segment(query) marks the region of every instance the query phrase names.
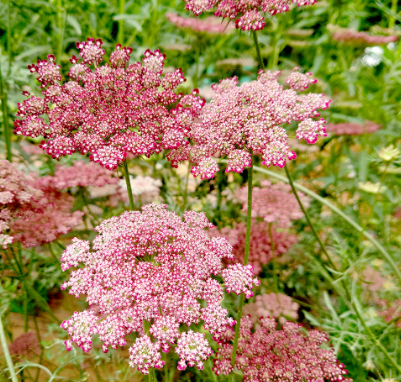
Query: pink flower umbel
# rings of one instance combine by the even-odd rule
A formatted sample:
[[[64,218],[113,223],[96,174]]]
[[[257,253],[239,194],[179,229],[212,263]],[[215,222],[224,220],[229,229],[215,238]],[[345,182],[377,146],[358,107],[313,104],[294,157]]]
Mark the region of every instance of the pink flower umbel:
[[[236,77],[223,80],[218,84],[212,85],[215,94],[211,101],[203,108],[199,116],[199,122],[195,123],[193,128],[189,135],[195,144],[190,148],[174,150],[168,154],[173,158],[172,162],[189,158],[191,152],[191,160],[195,165],[191,171],[194,176],[201,175],[201,179],[212,178],[218,169],[218,165],[214,158],[228,156],[228,166],[226,171],[241,172],[251,164],[251,152],[257,152],[262,154],[262,163],[267,166],[276,166],[283,167],[287,160],[295,159],[296,155],[289,147],[287,131],[281,126],[294,122],[301,122],[298,127],[297,134],[298,139],[304,139],[309,143],[315,143],[318,136],[326,136],[323,120],[312,120],[319,115],[318,109],[327,109],[330,102],[324,95],[312,93],[299,96],[295,90],[305,90],[313,81],[308,74],[302,74],[295,71],[289,77],[287,82],[290,88],[286,88],[278,83],[277,77],[280,73],[260,70],[258,79],[238,86],[238,81]]]
[[[184,29],[188,29],[196,33],[219,34],[229,33],[228,32],[235,28],[233,23],[222,23],[220,19],[216,17],[210,17],[203,19],[196,18],[190,17],[183,17],[173,13],[166,13],[166,18],[177,27]]]
[[[334,350],[320,347],[327,339],[325,333],[315,330],[307,332],[301,329],[301,325],[290,322],[284,324],[282,330],[276,330],[276,320],[269,318],[264,318],[260,320],[261,327],[252,332],[253,322],[247,317],[242,317],[235,365],[237,369],[242,371],[244,376],[244,382],[259,381],[291,381],[295,382],[310,381],[322,382],[327,381],[343,381],[348,373],[343,364],[339,364],[335,356]],[[225,336],[216,355],[214,371],[217,375],[228,375],[233,369],[230,363],[232,348],[230,341],[234,334]]]
[[[103,186],[116,184],[120,181],[118,177],[113,177],[111,172],[93,163],[86,163],[82,161],[76,161],[71,167],[57,166],[54,176],[52,180],[57,188],[60,189],[75,187],[103,187]]]
[[[80,223],[83,213],[79,211],[71,212],[73,204],[73,197],[65,193],[61,193],[54,183],[52,177],[37,178],[26,174],[19,170],[15,164],[2,160],[0,165],[0,244],[4,247],[13,242],[20,242],[26,247],[32,247],[53,241],[60,235],[68,233],[72,228]]]
[[[225,19],[234,20],[237,28],[241,28],[243,30],[259,30],[264,28],[265,24],[263,14],[268,12],[271,16],[289,11],[292,4],[296,4],[299,6],[311,5],[317,2],[314,0],[184,0],[186,4],[185,7],[197,16],[204,12],[215,9],[215,16],[221,17]]]
[[[33,137],[44,136],[46,140],[41,143],[41,148],[54,158],[78,152],[89,154],[91,159],[112,171],[131,153],[135,156],[145,155],[150,156],[164,149],[177,149],[182,143],[203,106],[205,101],[197,96],[197,91],[189,95],[176,94],[175,89],[186,80],[180,68],[171,73],[162,74],[165,56],[157,50],[153,52],[147,49],[141,62],[128,64],[133,49],[119,46],[111,53],[109,63],[100,67],[105,52],[102,48],[102,41],[88,38],[87,42],[78,42],[77,46],[83,62],[73,55],[69,76],[71,80],[61,84],[60,67],[54,63],[54,56],[48,56],[48,61],[38,61],[37,65],[30,66],[31,72],[37,72],[39,81],[43,90],[43,98],[33,96],[18,105],[18,115],[23,118],[15,121],[15,134]],[[45,122],[41,115],[48,116],[49,124]]]
[[[189,326],[203,321],[205,327],[217,340],[228,326],[234,325],[235,321],[227,316],[228,311],[222,308],[223,286],[212,276],[221,276],[227,289],[249,294],[253,284],[258,284],[251,270],[238,264],[234,272],[231,268],[223,270],[222,259],[232,258],[232,248],[225,238],[210,238],[204,229],[211,226],[204,213],[184,212],[184,220],[176,214],[167,210],[165,205],[150,204],[142,207],[142,211],[126,212],[121,215],[104,221],[95,230],[100,234],[94,239],[91,252],[89,242],[76,239],[62,254],[63,271],[74,266],[69,280],[63,284],[62,289],[70,287],[69,293],[78,296],[84,293],[91,308],[83,312],[77,312],[61,325],[70,334],[70,340],[86,351],[90,349],[93,335],[98,335],[103,344],[103,351],[125,345],[130,341],[128,334],[137,333],[138,337],[130,349],[130,364],[146,375],[150,368],[162,366],[160,350],[168,352],[171,345],[177,344],[176,351],[180,357],[179,368],[183,369],[187,365],[201,368],[212,352],[202,334],[183,331],[182,324]],[[143,328],[150,324],[149,330]]]
[[[381,129],[382,126],[374,122],[370,121],[366,121],[362,124],[353,122],[337,123],[339,124],[329,123],[325,126],[327,131],[337,135],[361,135],[367,133],[373,133]]]
[[[254,187],[252,192],[253,194],[252,217],[257,218],[263,218],[267,223],[271,223],[275,222],[281,226],[287,226],[293,220],[297,220],[303,217],[303,214],[295,197],[291,192],[291,186],[284,184],[271,184],[267,179],[261,182],[261,187]],[[248,207],[247,203],[248,191],[247,187],[243,187],[235,194],[243,204],[243,211],[247,211]],[[309,198],[302,193],[298,192],[298,194],[304,206],[308,209],[309,203]]]
[[[365,32],[359,32],[352,29],[342,28],[335,26],[330,26],[333,31],[332,36],[333,40],[339,41],[341,43],[353,46],[360,46],[364,47],[369,46],[385,45],[391,42],[396,42],[400,37],[396,35],[389,35],[385,36],[381,35],[371,35]]]
[[[269,226],[268,222],[259,222],[252,220],[252,229],[250,243],[249,262],[254,268],[254,274],[257,275],[262,271],[262,266],[269,263],[273,258],[272,248],[270,239]],[[244,255],[246,227],[245,223],[238,223],[232,228],[225,227],[220,230],[216,228],[209,230],[209,234],[213,237],[218,236],[225,236],[233,247],[234,258],[225,260],[229,264],[238,262],[243,263],[244,259]],[[297,237],[285,231],[278,232],[275,228],[272,228],[272,232],[275,250],[275,256],[277,257],[287,252],[297,241]]]

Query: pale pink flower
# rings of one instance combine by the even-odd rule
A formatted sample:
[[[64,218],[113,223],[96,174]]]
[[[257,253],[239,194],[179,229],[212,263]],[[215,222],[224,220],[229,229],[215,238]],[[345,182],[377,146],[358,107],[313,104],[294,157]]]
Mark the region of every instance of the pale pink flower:
[[[243,309],[243,315],[249,315],[255,325],[261,317],[271,317],[278,318],[281,323],[286,322],[286,317],[296,320],[298,317],[298,313],[299,305],[292,301],[291,297],[288,296],[281,293],[271,293],[269,294],[257,295],[255,303],[246,304]]]
[[[245,168],[250,166],[252,151],[262,154],[262,164],[269,166],[276,166],[283,167],[287,161],[294,159],[297,155],[289,148],[287,132],[283,126],[292,122],[301,122],[298,128],[298,139],[304,139],[309,143],[315,143],[318,136],[325,136],[324,120],[316,121],[312,119],[320,115],[317,109],[324,109],[328,108],[330,101],[321,94],[311,93],[299,96],[291,87],[305,89],[309,83],[313,82],[308,76],[299,74],[299,78],[294,78],[295,72],[290,76],[289,83],[290,88],[286,89],[278,83],[277,78],[280,72],[260,71],[258,79],[238,86],[238,78],[224,79],[218,84],[212,85],[215,94],[211,101],[204,106],[189,135],[194,143],[192,147],[185,146],[168,153],[172,163],[175,167],[178,161],[190,159],[195,165],[191,171],[194,176],[201,175],[201,179],[212,178],[219,167],[214,157],[228,157],[228,165],[226,171],[242,172]]]
[[[259,381],[291,381],[295,382],[310,381],[343,381],[348,373],[343,364],[338,363],[333,349],[322,349],[321,344],[328,341],[325,333],[315,330],[304,333],[301,329],[301,325],[290,322],[285,322],[281,330],[276,329],[276,320],[269,318],[260,319],[261,326],[252,332],[253,322],[247,317],[243,317],[241,321],[240,335],[237,348],[235,365],[237,369],[243,372],[244,382]],[[229,342],[233,336],[227,335],[223,340],[216,354],[213,371],[218,375],[228,375],[234,370],[230,363],[233,345]]]
[[[336,27],[332,35],[333,40],[339,41],[344,44],[355,46],[371,46],[384,45],[393,42],[397,41],[399,37],[395,35],[382,36],[378,35],[370,35],[365,32],[359,32],[352,29],[342,28]]]
[[[291,3],[300,6],[310,5],[314,4],[316,0],[239,0],[184,0],[186,4],[186,9],[190,10],[197,16],[204,12],[215,9],[215,16],[226,18],[230,20],[236,20],[235,25],[243,30],[262,30],[265,25],[263,13],[268,13],[272,15],[289,11]]]
[[[42,142],[41,148],[54,158],[79,152],[84,155],[89,153],[92,160],[99,163],[107,169],[114,170],[126,157],[128,153],[138,156],[144,155],[148,157],[165,149],[177,149],[183,142],[205,101],[197,96],[197,92],[188,95],[178,94],[174,91],[185,79],[180,68],[163,76],[162,72],[166,56],[159,51],[145,51],[142,63],[138,62],[128,65],[132,49],[118,45],[115,51],[111,53],[109,63],[100,67],[105,52],[102,48],[102,41],[88,38],[86,42],[76,43],[84,62],[78,63],[79,59],[75,56],[70,60],[73,64],[69,73],[70,80],[61,85],[60,67],[54,64],[54,55],[48,56],[49,61],[41,61],[29,67],[32,73],[37,71],[44,98],[32,97],[18,105],[18,115],[23,118],[15,121],[15,134],[33,137],[44,136],[46,140]],[[49,123],[45,122],[41,115],[48,116]],[[51,111],[47,104],[52,104]]]
[[[194,365],[200,368],[209,355],[209,347],[203,343],[198,335],[183,331],[182,325],[199,324],[202,320],[205,327],[217,340],[235,321],[227,316],[228,310],[221,307],[223,296],[223,287],[213,276],[220,276],[227,290],[250,295],[252,286],[258,284],[249,267],[238,265],[223,270],[222,260],[232,257],[232,248],[225,238],[210,238],[204,229],[212,226],[204,213],[185,211],[183,219],[173,212],[169,212],[164,205],[152,204],[142,207],[142,211],[125,212],[119,217],[113,217],[104,221],[94,229],[100,234],[94,239],[91,252],[89,242],[76,239],[62,254],[63,271],[74,266],[69,280],[63,284],[62,289],[70,287],[69,293],[76,296],[85,295],[91,307],[83,312],[76,312],[71,319],[63,322],[62,327],[68,331],[71,340],[87,352],[91,348],[92,336],[97,334],[103,343],[102,348],[105,353],[110,346],[115,349],[126,344],[126,336],[137,332],[138,338],[130,350],[130,363],[144,373],[151,367],[162,367],[160,350],[168,351],[170,346],[177,343],[177,352],[182,357],[178,366]],[[145,335],[144,322],[151,323],[149,331]],[[198,348],[192,346],[196,339]],[[66,348],[71,348],[69,341]]]
[[[370,121],[366,121],[362,124],[353,122],[337,123],[339,124],[329,123],[326,126],[326,130],[333,133],[337,135],[361,135],[367,133],[373,133],[379,130],[382,126],[374,122]]]
[[[254,268],[254,274],[257,275],[262,271],[262,266],[269,263],[273,257],[269,229],[269,224],[265,222],[259,222],[253,219],[251,234],[249,258],[249,262]],[[209,234],[213,237],[218,236],[225,236],[233,247],[234,258],[232,260],[228,259],[225,261],[229,264],[238,262],[243,263],[244,259],[246,228],[245,223],[237,223],[231,228],[225,227],[220,230],[216,228],[209,230]],[[272,233],[275,249],[275,256],[277,257],[288,251],[297,241],[297,237],[283,230],[279,232],[272,226]]]
[[[272,185],[267,179],[261,182],[261,188],[257,187],[253,187],[252,217],[257,218],[263,218],[266,222],[271,223],[275,222],[282,226],[286,226],[293,220],[297,220],[303,217],[303,214],[295,197],[292,193],[291,187],[289,185],[277,183]],[[248,194],[247,187],[243,187],[235,193],[237,197],[243,204],[243,211],[247,212],[248,206],[247,202]],[[310,203],[309,198],[299,191],[298,194],[305,208],[308,208]]]
[[[201,33],[216,34],[223,34],[228,32],[235,28],[234,23],[223,23],[216,17],[208,17],[204,19],[183,17],[173,13],[166,13],[166,18],[177,27],[184,29],[189,29],[195,32]]]

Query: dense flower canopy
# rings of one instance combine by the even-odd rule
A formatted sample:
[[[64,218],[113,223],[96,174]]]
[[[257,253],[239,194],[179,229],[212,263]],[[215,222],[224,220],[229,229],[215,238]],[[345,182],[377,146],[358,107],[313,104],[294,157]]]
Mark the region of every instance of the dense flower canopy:
[[[236,27],[245,30],[258,30],[263,29],[265,25],[263,13],[268,13],[272,15],[289,11],[291,4],[297,4],[298,6],[311,5],[317,2],[315,0],[184,0],[186,4],[186,8],[198,16],[202,13],[210,10],[214,8],[216,16],[231,20],[235,20]]]
[[[222,260],[232,257],[232,248],[226,239],[220,237],[211,239],[204,229],[211,226],[204,213],[184,212],[184,220],[176,214],[167,210],[165,205],[150,204],[142,207],[142,211],[126,212],[120,216],[103,221],[95,230],[100,234],[94,239],[92,252],[89,242],[77,239],[62,254],[62,268],[79,267],[72,272],[69,280],[63,284],[63,288],[71,287],[69,293],[77,296],[86,295],[91,308],[82,312],[77,312],[67,321],[63,322],[62,327],[68,331],[70,338],[66,343],[67,348],[71,349],[73,341],[85,351],[91,350],[92,336],[98,334],[103,344],[103,351],[127,344],[127,335],[135,332],[139,335],[130,348],[130,364],[145,374],[149,373],[149,367],[162,367],[160,350],[169,351],[170,345],[177,343],[176,351],[180,357],[179,368],[184,370],[187,365],[201,368],[211,352],[203,333],[180,331],[180,325],[199,324],[202,320],[205,327],[217,340],[227,327],[235,323],[232,318],[227,317],[228,311],[220,306],[223,295],[223,287],[213,276],[221,275],[227,292],[245,293],[248,298],[252,296],[251,287],[260,283],[253,276],[252,267],[235,264],[223,269]],[[151,323],[148,331],[144,328],[147,323]]]
[[[180,69],[162,76],[163,67],[166,56],[157,50],[152,53],[149,49],[144,53],[143,62],[128,64],[133,49],[119,46],[111,54],[108,64],[100,66],[105,52],[102,48],[102,41],[89,38],[86,42],[78,42],[77,47],[82,58],[82,63],[75,56],[71,59],[72,65],[69,72],[70,80],[61,85],[60,66],[56,65],[53,54],[48,56],[48,60],[38,61],[37,65],[28,66],[31,72],[37,72],[44,98],[33,96],[18,105],[18,115],[23,118],[15,121],[15,134],[33,137],[44,136],[47,140],[42,142],[41,147],[55,159],[78,151],[84,154],[90,153],[92,160],[111,170],[116,168],[126,157],[127,153],[149,156],[164,149],[178,148],[189,130],[194,119],[202,108],[205,101],[197,96],[197,91],[189,95],[176,94],[175,90],[185,79]],[[49,124],[40,115],[48,116]]]
[[[34,175],[30,176],[19,170],[15,164],[2,160],[0,164],[0,244],[5,247],[13,242],[20,242],[26,247],[32,247],[55,240],[59,235],[68,233],[72,228],[80,223],[83,213],[79,211],[71,212],[73,205],[73,197],[65,193],[61,193],[54,183],[52,177],[37,178]]]
[[[338,363],[333,349],[325,349],[320,346],[328,340],[325,333],[315,330],[305,333],[301,332],[301,325],[290,322],[284,324],[282,330],[276,330],[276,320],[269,318],[260,319],[261,326],[252,333],[253,322],[247,317],[242,318],[236,360],[235,364],[237,369],[242,371],[244,376],[244,382],[281,381],[291,381],[295,382],[312,381],[318,382],[333,381],[343,381],[347,372],[342,364]],[[216,355],[214,370],[216,374],[228,375],[233,369],[230,362],[231,358],[232,348],[230,341],[233,337],[233,332],[230,328],[224,338]]]
[[[284,166],[287,160],[297,157],[288,144],[288,135],[282,125],[300,121],[296,133],[297,139],[303,139],[311,145],[317,141],[318,136],[326,136],[324,125],[325,121],[312,119],[319,116],[318,110],[328,108],[330,101],[322,94],[311,93],[298,96],[297,91],[307,89],[310,83],[317,82],[310,78],[310,73],[302,74],[295,70],[287,79],[286,83],[291,88],[287,89],[278,83],[277,77],[281,72],[259,71],[258,79],[238,86],[238,81],[236,77],[223,80],[218,84],[212,85],[215,94],[211,101],[203,108],[199,116],[199,121],[195,124],[189,135],[196,144],[191,147],[187,145],[171,151],[168,156],[174,167],[180,161],[187,160],[191,155],[191,161],[196,164],[191,171],[194,176],[201,175],[202,179],[207,178],[212,178],[219,169],[214,156],[228,156],[228,165],[226,171],[242,172],[245,167],[249,167],[251,163],[252,152],[259,152],[262,156],[262,163],[267,166]]]

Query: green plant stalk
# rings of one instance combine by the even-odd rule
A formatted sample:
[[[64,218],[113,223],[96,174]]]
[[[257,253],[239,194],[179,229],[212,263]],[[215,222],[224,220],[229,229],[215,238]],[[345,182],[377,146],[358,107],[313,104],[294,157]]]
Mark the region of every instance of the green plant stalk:
[[[14,367],[9,351],[7,344],[3,326],[1,316],[0,314],[0,340],[2,345],[8,368],[12,382],[18,382],[15,372]]]
[[[397,8],[398,0],[392,0],[391,9],[391,10],[393,13],[397,13]],[[390,15],[388,28],[392,29],[393,28],[394,28],[395,23],[395,19],[392,15],[391,17]]]
[[[59,35],[58,54],[57,59],[59,63],[60,66],[62,62],[62,56],[61,58],[62,53],[62,49],[64,34],[64,28],[65,24],[66,12],[63,8],[62,0],[58,0],[57,5],[57,13],[58,23]]]
[[[125,20],[122,19],[118,20],[118,29],[117,40],[122,46],[124,43],[124,21]],[[118,11],[120,15],[125,13],[125,0],[119,0],[119,6]]]
[[[309,216],[300,199],[289,172],[287,167],[285,164],[284,168],[290,185],[292,189],[293,193],[296,198],[299,205],[313,233],[321,248],[323,252],[326,256],[330,264],[333,268],[333,269],[337,269],[320,238],[316,231],[312,222],[311,221]]]
[[[259,64],[260,69],[264,69],[264,66],[263,61],[261,55],[260,49],[258,41],[257,33],[256,31],[252,31],[253,38],[257,54],[257,56]]]
[[[293,183],[294,187],[299,190],[316,200],[327,207],[331,210],[336,214],[342,218],[359,232],[361,232],[365,238],[371,242],[381,254],[388,263],[389,263],[401,284],[401,273],[393,259],[389,253],[385,249],[376,239],[363,229],[360,225],[338,208],[328,201],[307,188],[294,182]],[[289,182],[288,178],[269,170],[254,166],[254,171],[260,172],[273,177],[286,183],[290,183]],[[222,163],[227,163],[227,160],[221,160]]]
[[[133,210],[135,209],[135,206],[133,198],[131,184],[129,176],[127,161],[125,160],[123,163],[124,171],[124,175],[127,187],[128,197],[129,197],[130,209]]]
[[[275,288],[276,298],[277,296],[277,302],[279,302],[278,299],[279,288],[278,281],[276,265],[275,245],[274,242],[272,228],[272,223],[269,223],[269,234],[271,247],[272,255],[272,260],[273,276]]]
[[[34,311],[33,317],[35,328],[37,334],[38,340],[41,350],[39,361],[39,364],[41,364],[43,359],[44,351],[43,345],[41,343],[41,337],[39,328],[36,316]],[[38,367],[35,378],[35,382],[38,382],[39,377],[41,369],[39,368]]]
[[[251,166],[248,170],[248,185],[247,216],[246,235],[245,246],[244,261],[244,265],[248,265],[250,246],[251,227],[252,211],[252,201],[253,179],[253,159],[251,155]],[[233,345],[233,349],[231,359],[231,363],[234,369],[235,367],[235,362],[236,354],[238,343],[242,311],[244,303],[244,293],[241,293],[240,298],[238,310],[237,319],[235,330],[235,335]]]
[[[11,140],[9,124],[8,117],[9,113],[8,112],[7,95],[3,81],[1,66],[1,63],[0,66],[0,95],[2,107],[3,122],[4,132],[4,138],[6,145],[6,157],[8,161],[12,162]]]
[[[7,0],[7,45],[8,63],[9,65],[8,69],[8,73],[12,72],[11,71],[12,58],[11,45],[11,0]]]
[[[150,368],[149,370],[148,379],[149,382],[157,382],[156,376],[155,373],[154,368]],[[145,334],[148,335],[149,335],[149,331],[151,324],[150,322],[146,321],[144,321],[143,325]]]

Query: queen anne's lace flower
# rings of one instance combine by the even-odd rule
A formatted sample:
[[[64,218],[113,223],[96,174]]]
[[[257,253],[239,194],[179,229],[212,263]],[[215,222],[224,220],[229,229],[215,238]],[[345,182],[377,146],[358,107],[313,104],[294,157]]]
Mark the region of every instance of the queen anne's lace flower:
[[[367,133],[373,133],[379,130],[382,126],[374,122],[370,121],[366,121],[362,124],[353,122],[337,123],[339,124],[330,123],[326,125],[326,130],[333,133],[337,135],[361,135]]]
[[[91,252],[88,242],[77,239],[62,254],[63,271],[74,266],[70,279],[62,285],[63,289],[70,287],[69,293],[78,296],[84,293],[91,308],[83,312],[75,313],[72,318],[61,325],[70,333],[70,340],[85,350],[90,349],[93,335],[98,334],[103,344],[103,351],[125,345],[130,333],[137,333],[138,338],[130,350],[130,363],[144,373],[151,367],[161,367],[160,350],[166,351],[177,341],[177,352],[181,357],[179,368],[187,365],[201,367],[211,352],[203,335],[179,330],[182,323],[188,326],[203,321],[206,328],[217,340],[228,326],[234,325],[235,321],[227,316],[228,311],[220,306],[223,295],[223,288],[213,276],[221,276],[228,291],[244,292],[250,296],[253,284],[258,284],[250,268],[238,264],[223,271],[222,260],[232,257],[232,248],[225,238],[210,238],[204,228],[212,226],[204,213],[184,212],[184,221],[175,213],[167,211],[165,205],[150,204],[142,207],[142,211],[126,212],[121,215],[104,221],[95,229],[99,234],[94,240]],[[144,325],[151,323],[149,330],[145,332]],[[67,350],[71,347],[68,341]]]
[[[255,218],[252,222],[252,227],[250,243],[249,262],[254,268],[255,275],[258,275],[262,270],[262,266],[269,263],[272,260],[273,256],[270,238],[269,225],[267,222],[258,222]],[[246,225],[243,223],[237,223],[233,228],[225,227],[220,230],[216,228],[209,230],[209,234],[213,237],[218,236],[225,236],[233,247],[234,258],[225,260],[229,264],[238,262],[244,263],[245,238],[246,234]],[[285,253],[298,241],[296,235],[291,234],[284,230],[278,231],[272,226],[272,232],[276,257]]]
[[[216,17],[210,17],[203,19],[195,18],[191,17],[189,18],[183,17],[173,13],[166,13],[166,18],[178,28],[189,29],[195,32],[201,33],[216,34],[221,34],[226,33],[234,29],[234,23],[223,23]]]
[[[275,320],[270,318],[264,318],[260,320],[261,327],[252,332],[253,322],[247,317],[242,317],[241,325],[235,364],[236,368],[242,371],[244,376],[244,382],[259,381],[291,381],[295,382],[312,381],[320,382],[329,381],[345,381],[344,375],[348,373],[343,364],[338,363],[333,349],[321,349],[322,342],[328,342],[325,333],[315,330],[304,333],[301,329],[301,325],[290,322],[284,324],[282,330],[277,330]],[[226,375],[233,371],[230,361],[233,347],[229,342],[233,337],[233,330],[223,338],[221,345],[216,354],[214,372],[218,375]]]
[[[52,177],[37,178],[26,174],[19,170],[17,166],[3,159],[0,163],[0,243],[4,248],[13,242],[20,242],[26,247],[32,247],[55,240],[59,235],[68,233],[72,228],[80,223],[83,213],[79,211],[70,212],[73,205],[73,197],[65,193],[61,193],[55,185]]]
[[[186,8],[198,16],[202,13],[214,8],[215,8],[215,15],[219,17],[235,20],[236,27],[245,30],[258,30],[263,29],[265,25],[263,13],[268,13],[272,15],[289,11],[290,5],[294,3],[300,6],[310,5],[314,4],[317,0],[184,0],[186,4]]]
[[[238,86],[238,78],[224,79],[218,84],[213,85],[214,97],[202,110],[199,116],[199,120],[194,126],[189,135],[195,144],[192,148],[185,146],[185,150],[181,148],[170,153],[172,165],[176,165],[178,161],[187,160],[191,157],[191,161],[195,164],[191,171],[194,176],[201,175],[202,179],[207,178],[212,178],[219,168],[213,156],[228,156],[228,165],[226,171],[232,171],[241,172],[251,164],[251,152],[262,153],[262,163],[267,166],[276,166],[283,167],[287,161],[296,158],[295,154],[288,145],[288,136],[286,130],[281,126],[295,121],[301,122],[298,129],[298,138],[304,139],[309,143],[315,143],[318,136],[325,136],[324,121],[316,121],[312,119],[319,116],[318,109],[324,109],[328,108],[330,101],[321,94],[310,93],[305,95],[299,95],[291,88],[300,89],[304,89],[313,81],[306,75],[294,71],[288,81],[290,89],[286,89],[278,83],[277,78],[280,72],[260,71],[258,79]]]
[[[115,169],[126,157],[127,153],[150,156],[164,149],[177,149],[181,145],[193,122],[206,102],[197,96],[197,91],[189,95],[176,94],[175,90],[185,79],[180,68],[163,76],[162,71],[166,57],[157,50],[153,52],[147,50],[144,54],[143,61],[128,65],[132,49],[117,45],[116,49],[110,56],[109,64],[100,67],[105,52],[102,48],[102,41],[88,38],[86,42],[76,43],[84,62],[78,63],[78,58],[74,56],[71,60],[72,64],[69,74],[71,80],[61,85],[60,67],[54,64],[54,56],[48,56],[49,61],[41,61],[30,67],[31,72],[37,72],[43,91],[44,98],[32,97],[18,105],[18,115],[23,118],[15,121],[15,134],[33,137],[43,136],[47,139],[41,143],[41,148],[54,158],[71,154],[77,151],[83,154],[89,153],[91,159],[109,170]],[[49,123],[47,124],[41,115],[48,116]]]
[[[252,217],[257,218],[263,218],[265,222],[271,223],[275,222],[281,225],[288,225],[292,220],[296,220],[302,218],[303,214],[295,197],[291,192],[291,188],[289,185],[281,184],[271,184],[269,181],[265,180],[261,182],[261,188],[255,186],[253,190]],[[247,212],[248,204],[247,205],[248,192],[247,187],[244,187],[237,191],[236,196],[243,204],[243,210]],[[309,199],[303,193],[297,192],[304,206],[309,207]]]

